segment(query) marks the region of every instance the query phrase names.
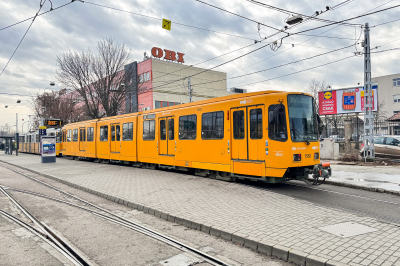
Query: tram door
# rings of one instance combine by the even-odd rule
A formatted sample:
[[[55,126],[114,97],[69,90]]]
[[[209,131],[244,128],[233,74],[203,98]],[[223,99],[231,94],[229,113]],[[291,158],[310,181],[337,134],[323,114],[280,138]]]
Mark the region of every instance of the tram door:
[[[159,119],[159,126],[160,130],[159,133],[159,154],[162,155],[174,155],[175,153],[174,126],[174,118],[172,117],[165,117]]]
[[[115,153],[119,153],[120,151],[120,145],[121,147],[120,138],[120,125],[118,124],[111,124],[111,141],[110,146],[111,152]]]
[[[86,128],[80,128],[79,137],[79,150],[81,151],[85,151],[86,149]]]
[[[263,159],[263,150],[260,150],[266,148],[263,144],[263,124],[262,122],[264,106],[259,104],[258,106],[244,107],[232,108],[231,111],[232,115],[231,124],[231,128],[233,129],[231,150],[232,154],[232,159],[239,160],[251,160],[255,161]]]

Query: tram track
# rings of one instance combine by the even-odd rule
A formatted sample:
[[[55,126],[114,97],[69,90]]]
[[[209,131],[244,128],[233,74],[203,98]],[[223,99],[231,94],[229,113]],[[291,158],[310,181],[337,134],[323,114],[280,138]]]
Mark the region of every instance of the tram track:
[[[17,201],[0,185],[0,190],[7,198],[11,200],[13,204],[39,228],[38,230],[22,221],[14,216],[0,209],[0,214],[1,214],[29,231],[40,238],[62,254],[65,257],[76,266],[88,266],[92,265],[68,244],[49,227],[40,221],[36,218],[24,207]]]
[[[68,205],[91,213],[96,216],[108,221],[122,226],[140,233],[157,240],[182,251],[190,253],[195,256],[200,258],[205,262],[216,266],[220,265],[224,266],[228,266],[229,264],[217,258],[192,247],[158,232],[113,213],[110,211],[94,204],[56,187],[14,169],[1,165],[3,167],[7,169],[41,184],[79,202],[94,209],[82,206],[66,201],[58,199],[31,191],[22,190],[17,188],[5,187],[0,186],[0,191],[8,193],[4,190],[9,190],[26,194],[28,194]],[[85,264],[77,264],[80,265],[87,265]],[[27,213],[30,213],[26,210]]]

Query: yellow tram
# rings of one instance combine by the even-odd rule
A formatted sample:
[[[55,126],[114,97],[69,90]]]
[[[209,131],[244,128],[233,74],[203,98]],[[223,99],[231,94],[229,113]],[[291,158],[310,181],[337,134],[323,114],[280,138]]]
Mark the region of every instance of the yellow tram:
[[[40,141],[39,130],[27,133],[21,133],[19,136],[19,144],[18,151],[23,153],[40,154]],[[62,147],[61,136],[61,129],[54,128],[51,128],[47,129],[47,136],[55,136],[56,138],[56,156],[60,156],[61,154]]]
[[[315,179],[321,176],[325,178],[332,174],[329,165],[320,165],[318,119],[313,98],[308,94],[293,92],[270,91],[233,95],[158,109],[69,124],[62,128],[62,155],[104,161],[112,161],[123,162],[150,168],[163,168],[194,172],[199,175],[228,180],[237,179],[246,179],[259,180],[270,183],[278,183],[293,179],[303,179],[312,173]]]

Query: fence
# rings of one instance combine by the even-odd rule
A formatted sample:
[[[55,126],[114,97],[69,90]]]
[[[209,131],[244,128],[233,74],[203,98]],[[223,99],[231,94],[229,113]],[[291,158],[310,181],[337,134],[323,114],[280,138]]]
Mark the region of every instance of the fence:
[[[342,138],[345,136],[344,131],[344,118],[333,117],[331,116],[327,116],[321,120],[323,120],[325,126],[322,134],[326,137],[333,135],[337,135]],[[385,120],[374,120],[374,135],[400,135],[400,122],[393,122]],[[364,119],[357,117],[350,117],[351,121],[352,135],[352,139],[357,140],[357,136],[362,136],[364,133]]]

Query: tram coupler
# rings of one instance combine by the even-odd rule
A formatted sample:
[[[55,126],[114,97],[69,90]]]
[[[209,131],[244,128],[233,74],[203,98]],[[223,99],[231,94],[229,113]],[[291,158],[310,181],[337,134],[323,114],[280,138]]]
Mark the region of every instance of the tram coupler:
[[[332,170],[330,166],[330,163],[323,163],[321,164],[314,165],[312,170],[310,169],[309,168],[308,174],[310,174],[312,175],[312,179],[310,181],[310,178],[303,178],[302,181],[303,181],[308,185],[320,185],[324,183],[327,177],[328,179],[332,174]],[[320,182],[320,178],[322,179]]]

